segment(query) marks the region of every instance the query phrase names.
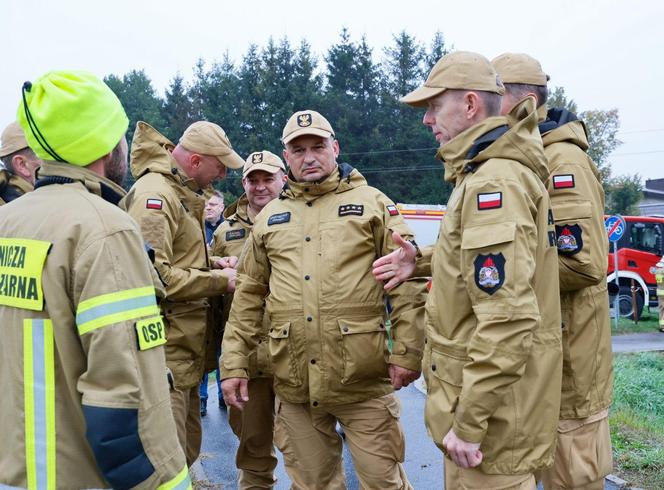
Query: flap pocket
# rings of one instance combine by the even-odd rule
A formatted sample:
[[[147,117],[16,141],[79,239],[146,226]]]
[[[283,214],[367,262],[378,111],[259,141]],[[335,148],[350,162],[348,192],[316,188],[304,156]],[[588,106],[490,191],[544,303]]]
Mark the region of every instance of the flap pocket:
[[[338,324],[342,335],[377,332],[384,332],[385,330],[384,323],[382,318],[371,318],[373,319],[359,320],[345,320],[339,319]]]
[[[463,232],[461,249],[473,249],[482,248],[499,244],[514,241],[516,230],[516,222],[504,222],[493,224],[466,228]]]
[[[572,221],[580,219],[590,218],[592,214],[591,204],[590,201],[567,201],[564,203],[553,205],[553,210],[554,220],[557,222],[563,222]]]
[[[270,338],[277,339],[284,339],[289,337],[291,323],[289,322],[279,325],[281,326],[270,328],[270,329],[268,334]]]
[[[463,380],[463,369],[468,360],[455,357],[433,350],[431,352],[431,364],[430,368],[433,375],[443,381],[454,386],[461,387]]]

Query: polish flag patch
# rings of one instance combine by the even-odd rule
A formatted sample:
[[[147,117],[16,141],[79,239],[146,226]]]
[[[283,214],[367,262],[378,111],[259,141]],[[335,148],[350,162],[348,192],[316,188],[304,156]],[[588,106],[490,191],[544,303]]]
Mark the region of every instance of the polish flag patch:
[[[155,209],[160,210],[162,209],[163,201],[159,199],[155,199],[149,198],[146,203],[146,208],[149,209]]]
[[[502,192],[496,192],[492,193],[479,193],[477,196],[477,202],[478,210],[496,209],[502,207]]]
[[[395,216],[399,214],[399,212],[396,206],[392,205],[387,205],[386,208],[387,209],[390,216]]]
[[[563,174],[561,175],[553,175],[553,185],[554,189],[575,188],[574,174]]]

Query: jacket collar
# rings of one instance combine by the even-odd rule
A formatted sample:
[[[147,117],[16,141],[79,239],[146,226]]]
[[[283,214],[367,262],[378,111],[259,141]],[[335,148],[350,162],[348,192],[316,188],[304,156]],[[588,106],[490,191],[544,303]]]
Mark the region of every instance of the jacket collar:
[[[43,187],[48,185],[57,184],[81,183],[88,191],[101,197],[112,204],[117,205],[122,198],[126,195],[126,191],[116,184],[108,179],[91,171],[84,167],[80,167],[64,163],[51,161],[44,161],[39,171],[39,178],[35,184],[35,188]]]
[[[248,208],[249,203],[245,192],[234,203],[233,203],[225,209],[223,214],[225,219],[230,222],[241,221],[250,226],[254,226],[250,218],[249,219]]]
[[[9,199],[4,199],[8,202],[34,189],[33,185],[29,182],[18,176],[11,174],[6,170],[0,170],[0,197],[6,196]]]

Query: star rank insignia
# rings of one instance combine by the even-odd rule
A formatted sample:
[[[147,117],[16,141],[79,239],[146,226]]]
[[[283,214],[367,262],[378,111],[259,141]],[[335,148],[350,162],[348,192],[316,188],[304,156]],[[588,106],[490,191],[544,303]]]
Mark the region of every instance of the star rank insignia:
[[[340,205],[338,209],[338,216],[347,216],[351,215],[362,216],[364,207],[363,205],[355,204],[348,204],[344,205]]]

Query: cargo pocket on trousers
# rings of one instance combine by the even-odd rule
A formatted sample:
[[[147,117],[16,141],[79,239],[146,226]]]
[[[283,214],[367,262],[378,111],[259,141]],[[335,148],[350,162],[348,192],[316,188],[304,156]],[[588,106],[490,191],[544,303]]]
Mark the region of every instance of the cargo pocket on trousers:
[[[337,320],[342,338],[342,357],[343,367],[342,384],[349,384],[360,381],[388,377],[387,359],[387,337],[383,320],[374,318],[362,321],[354,320]]]
[[[560,458],[565,464],[554,464],[554,473],[560,484],[567,488],[581,487],[598,480],[609,474],[612,469],[612,458],[608,418],[600,416],[599,420],[594,416],[586,419],[576,420],[560,420],[558,430],[558,439],[556,451],[556,459]]]
[[[289,322],[276,327],[269,328],[269,349],[271,362],[273,369],[275,378],[277,382],[293,386],[298,386],[302,383],[297,362],[294,358],[294,346],[290,337],[291,327],[291,323]]]

